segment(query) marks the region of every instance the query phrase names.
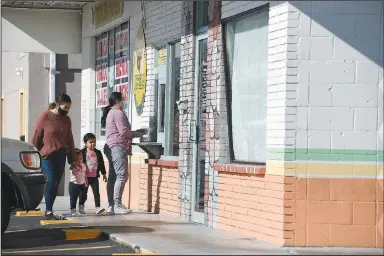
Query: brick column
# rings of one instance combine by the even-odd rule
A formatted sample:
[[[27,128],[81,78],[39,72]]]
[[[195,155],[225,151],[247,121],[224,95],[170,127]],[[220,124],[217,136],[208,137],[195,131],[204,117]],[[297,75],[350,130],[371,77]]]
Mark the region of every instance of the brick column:
[[[191,216],[192,184],[193,153],[192,144],[188,140],[189,120],[193,119],[194,103],[194,81],[195,69],[194,65],[195,57],[195,47],[193,31],[193,2],[184,1],[182,11],[182,25],[183,35],[181,38],[181,42],[180,91],[180,101],[187,105],[187,109],[180,111],[179,122],[179,141],[180,145],[179,154],[179,162],[180,186],[179,190],[180,210],[180,217],[185,220],[190,220]]]
[[[267,126],[267,144],[268,152],[266,173],[274,175],[282,175],[295,174],[295,158],[297,106],[296,98],[296,94],[298,79],[298,45],[297,28],[299,13],[291,11],[288,3],[282,4],[271,2],[269,14],[268,61],[268,93]]]

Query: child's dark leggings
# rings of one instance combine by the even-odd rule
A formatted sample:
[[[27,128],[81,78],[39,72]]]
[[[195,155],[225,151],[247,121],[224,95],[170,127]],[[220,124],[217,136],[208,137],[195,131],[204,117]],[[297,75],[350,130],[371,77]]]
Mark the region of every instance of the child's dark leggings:
[[[99,182],[98,177],[88,177],[88,182],[89,186],[87,187],[87,191],[88,193],[88,188],[90,185],[92,189],[94,195],[95,205],[96,208],[100,207],[100,197],[99,186]]]
[[[79,205],[84,205],[84,204],[87,199],[87,186],[86,188],[85,184],[81,184],[81,185],[70,182],[69,181],[69,186],[70,204],[70,209],[76,209],[77,200],[79,199]]]

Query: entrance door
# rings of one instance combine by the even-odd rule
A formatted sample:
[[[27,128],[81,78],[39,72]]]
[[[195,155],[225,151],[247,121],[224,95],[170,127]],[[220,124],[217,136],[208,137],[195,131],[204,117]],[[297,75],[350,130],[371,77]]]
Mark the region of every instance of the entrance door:
[[[197,43],[196,45],[195,82],[194,115],[196,134],[193,147],[193,158],[192,193],[192,221],[203,224],[204,222],[204,207],[205,185],[205,166],[206,144],[206,127],[205,123],[206,117],[206,96],[207,74],[207,34],[196,37]]]

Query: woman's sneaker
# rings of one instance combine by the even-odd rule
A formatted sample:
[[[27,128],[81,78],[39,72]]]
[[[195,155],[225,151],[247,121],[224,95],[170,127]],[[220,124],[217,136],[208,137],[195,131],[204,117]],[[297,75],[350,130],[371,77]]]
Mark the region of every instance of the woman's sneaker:
[[[114,210],[114,206],[108,206],[107,211],[108,214],[114,214],[115,213]]]
[[[79,213],[82,214],[86,214],[84,209],[84,205],[79,205]]]
[[[77,214],[77,213],[76,209],[71,209],[71,214],[72,216],[76,216]]]
[[[66,220],[66,218],[65,217],[56,215],[51,212],[52,213],[46,214],[45,215],[45,220]]]
[[[105,208],[97,207],[96,210],[96,214],[103,214],[101,213],[105,212]]]
[[[129,209],[124,205],[125,204],[120,203],[115,207],[115,213],[129,213],[133,211]]]

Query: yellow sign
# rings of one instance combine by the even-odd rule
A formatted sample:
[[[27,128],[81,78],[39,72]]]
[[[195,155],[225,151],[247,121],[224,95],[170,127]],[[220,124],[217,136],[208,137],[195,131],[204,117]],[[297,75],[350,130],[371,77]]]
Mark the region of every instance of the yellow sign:
[[[166,49],[160,49],[158,52],[158,66],[165,65],[166,65],[167,53]]]
[[[146,85],[146,74],[147,70],[146,61],[146,52],[145,43],[144,32],[141,26],[140,26],[137,31],[134,54],[133,59],[133,92],[135,101],[136,109],[138,116],[139,116],[143,113],[143,109],[145,97]]]
[[[122,0],[103,0],[105,1],[101,1],[97,2],[94,6],[93,13],[93,19],[95,27],[96,28],[102,27],[104,25],[122,16],[124,7],[124,1]]]

